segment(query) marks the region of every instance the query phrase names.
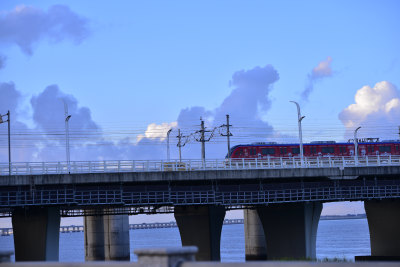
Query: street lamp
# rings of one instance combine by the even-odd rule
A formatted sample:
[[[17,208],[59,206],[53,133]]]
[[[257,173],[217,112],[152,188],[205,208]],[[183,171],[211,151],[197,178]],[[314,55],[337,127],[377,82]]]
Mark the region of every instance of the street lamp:
[[[354,132],[354,139],[355,155],[354,153],[355,157],[355,164],[358,165],[358,147],[357,132],[361,127],[361,126],[357,128]]]
[[[301,121],[306,117],[301,115],[300,107],[298,103],[294,101],[289,101],[295,104],[297,108],[298,120],[299,137],[300,149],[300,153],[301,165],[303,165],[304,154],[303,149],[302,134]]]
[[[9,176],[11,176],[11,154],[10,137],[10,111],[8,109],[8,111],[6,114],[2,115],[0,113],[0,124],[6,122],[8,122],[8,151],[9,167]],[[7,121],[3,121],[3,116],[7,116]]]
[[[167,161],[170,161],[170,155],[169,140],[169,136],[172,130],[172,128],[170,128],[167,133]]]
[[[71,115],[68,114],[68,106],[64,99],[63,101],[64,102],[65,120],[65,127],[66,145],[66,156],[68,173],[70,173],[70,156],[69,139],[69,127],[68,123],[70,118],[71,118]]]

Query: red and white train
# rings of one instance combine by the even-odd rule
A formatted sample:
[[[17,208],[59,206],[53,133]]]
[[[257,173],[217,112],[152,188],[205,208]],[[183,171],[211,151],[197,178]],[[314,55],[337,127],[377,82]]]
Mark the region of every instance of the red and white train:
[[[254,158],[262,159],[270,157],[299,157],[300,151],[299,144],[279,144],[275,142],[271,142],[267,143],[257,143],[245,145],[237,145],[231,148],[229,158],[246,158],[250,159]],[[354,156],[354,143],[350,139],[348,143],[337,143],[334,141],[319,141],[303,144],[304,157],[316,157],[320,156],[324,157],[333,156],[331,157],[340,156]],[[359,139],[358,144],[358,156],[400,155],[400,140],[391,140],[379,141],[379,138],[368,138],[364,139]]]

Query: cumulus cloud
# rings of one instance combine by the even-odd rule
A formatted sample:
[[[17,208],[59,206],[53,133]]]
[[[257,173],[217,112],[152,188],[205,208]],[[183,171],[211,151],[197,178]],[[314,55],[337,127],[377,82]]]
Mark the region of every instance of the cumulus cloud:
[[[230,95],[224,99],[221,105],[216,111],[216,116],[219,117],[229,113],[234,117],[245,117],[252,120],[258,119],[258,112],[260,107],[263,110],[268,110],[271,104],[269,94],[272,89],[272,84],[276,82],[279,78],[277,71],[270,65],[263,67],[256,67],[247,71],[242,70],[233,74],[232,79],[230,83],[234,88]]]
[[[8,109],[9,110],[13,113],[15,112],[19,103],[21,99],[21,94],[20,92],[16,90],[14,83],[10,82],[11,83],[0,83],[0,114],[6,113]]]
[[[69,7],[62,5],[53,5],[46,11],[34,7],[21,5],[16,7],[13,11],[0,13],[0,43],[19,46],[22,51],[28,55],[32,55],[34,45],[41,40],[46,39],[51,42],[59,42],[65,40],[70,40],[77,44],[81,42],[89,35],[88,23],[87,19],[78,15],[69,9]]]
[[[165,123],[159,124],[153,123],[148,125],[146,130],[144,134],[139,134],[137,138],[138,142],[145,138],[154,140],[155,139],[160,139],[158,140],[163,141],[166,139],[168,131],[173,128],[176,128],[177,124],[177,122],[174,122],[170,123]]]
[[[32,119],[34,126],[30,127],[18,122],[18,117],[14,118],[13,125],[20,125],[14,129],[13,142],[18,145],[14,146],[13,155],[21,155],[12,159],[16,161],[65,161],[65,125],[64,102],[68,105],[68,114],[72,116],[69,121],[70,132],[71,160],[100,160],[123,159],[128,160],[151,159],[155,160],[166,159],[166,141],[167,131],[172,128],[170,136],[171,158],[178,158],[178,149],[174,148],[177,143],[178,128],[182,130],[184,141],[189,141],[188,145],[182,150],[183,158],[200,158],[200,143],[196,141],[200,136],[200,117],[205,120],[207,129],[206,139],[213,135],[213,139],[206,145],[206,155],[208,159],[224,157],[226,153],[226,137],[219,135],[226,132],[224,128],[219,128],[225,121],[225,114],[231,115],[232,132],[239,142],[245,137],[246,142],[265,141],[275,135],[272,127],[266,122],[260,119],[260,112],[268,110],[271,104],[269,94],[274,84],[279,78],[278,73],[271,65],[235,72],[231,80],[232,92],[225,98],[217,109],[209,110],[200,106],[191,107],[182,109],[176,121],[158,124],[152,123],[140,134],[128,134],[124,137],[113,138],[108,132],[100,127],[92,118],[90,109],[79,105],[78,101],[74,96],[63,93],[57,85],[48,86],[40,93],[31,97]],[[14,84],[0,84],[0,93],[8,96],[0,99],[0,107],[17,110],[20,103],[21,95],[15,88]],[[248,137],[249,132],[253,132],[261,129],[262,134]],[[6,155],[0,155],[5,160]],[[19,138],[17,132],[22,134]]]
[[[14,83],[0,83],[0,114],[4,115],[10,110],[11,124],[11,132],[15,134],[27,133],[27,126],[23,123],[18,120],[20,106],[23,99],[21,94],[15,87]],[[23,136],[20,141],[16,145],[14,142],[16,138],[12,138],[12,147],[23,147],[27,149],[25,151],[19,150],[13,150],[12,157],[12,161],[26,161],[31,158],[26,155],[32,155],[34,152],[34,144],[32,144],[27,136]],[[6,138],[0,138],[0,162],[4,162],[8,161],[8,154],[7,149],[8,143]],[[0,126],[0,136],[7,136],[7,126],[2,124]]]
[[[92,119],[90,110],[85,107],[78,107],[78,100],[71,95],[68,95],[61,92],[57,85],[50,85],[43,92],[31,98],[31,103],[33,110],[33,120],[39,128],[45,129],[64,128],[64,103],[66,103],[68,108],[68,112],[73,118],[70,123],[72,128],[78,128],[82,130],[94,131],[100,128]]]
[[[315,83],[320,80],[324,78],[332,76],[333,72],[331,66],[332,58],[328,56],[325,60],[321,61],[312,71],[308,76],[307,79],[307,83],[305,88],[301,95],[303,99],[307,101],[310,95],[314,88]]]
[[[396,129],[399,124],[398,119],[400,115],[400,93],[395,85],[387,81],[383,81],[375,84],[375,87],[364,86],[357,91],[355,95],[355,102],[347,107],[339,113],[339,118],[347,129],[349,135],[353,130],[359,126],[362,126],[370,131],[375,128],[380,128],[380,134],[387,138],[392,138],[396,132],[388,132],[384,130],[394,126]],[[384,125],[385,129],[382,128]]]
[[[270,65],[262,67],[256,67],[252,69],[238,71],[234,73],[229,85],[233,88],[230,94],[224,99],[219,107],[214,110],[208,110],[204,107],[198,106],[182,109],[177,120],[178,123],[177,128],[184,128],[193,133],[194,128],[200,130],[200,117],[204,120],[206,125],[210,131],[215,128],[225,124],[226,113],[230,115],[230,123],[237,128],[233,138],[238,138],[238,140],[246,136],[245,142],[266,141],[275,134],[272,127],[266,122],[261,119],[261,112],[266,111],[270,108],[271,102],[269,94],[273,88],[273,84],[279,80],[279,73]],[[220,158],[225,156],[226,152],[226,138],[219,135],[226,132],[224,128],[213,132],[213,142],[207,143],[206,150],[206,154],[207,158]],[[184,152],[185,157],[200,158],[200,143],[193,141],[190,146],[185,147]],[[249,139],[249,132],[259,131],[263,131],[261,135],[256,134]],[[210,136],[212,133],[208,131],[206,138]],[[235,127],[230,129],[235,132]],[[186,136],[190,133],[186,132]]]
[[[5,114],[9,108],[12,114],[11,127],[12,161],[19,162],[62,161],[66,161],[65,126],[64,102],[68,107],[68,114],[72,116],[69,121],[70,137],[70,155],[71,161],[122,160],[143,160],[152,159],[156,160],[165,158],[165,141],[166,131],[171,127],[176,126],[176,122],[161,125],[151,124],[138,140],[136,135],[127,134],[123,137],[119,136],[115,137],[113,132],[108,132],[100,127],[92,118],[90,109],[79,105],[78,101],[74,96],[63,93],[57,85],[48,86],[40,93],[31,97],[30,102],[33,126],[29,127],[20,121],[18,110],[21,106],[22,98],[21,94],[15,87],[13,83],[0,83],[0,113]],[[8,161],[7,149],[0,149],[0,162]],[[0,135],[7,136],[7,127],[0,127]],[[7,148],[6,140],[0,139],[0,148]],[[25,121],[30,118],[24,118]]]

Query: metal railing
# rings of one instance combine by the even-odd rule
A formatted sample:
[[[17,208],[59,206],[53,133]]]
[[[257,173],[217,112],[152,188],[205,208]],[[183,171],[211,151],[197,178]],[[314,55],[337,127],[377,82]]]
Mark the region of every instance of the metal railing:
[[[9,172],[9,163],[0,163],[0,176],[13,175],[26,175],[84,173],[101,173],[124,172],[155,172],[178,171],[220,170],[229,169],[245,170],[250,169],[279,169],[298,168],[347,167],[388,166],[400,166],[400,156],[396,155],[379,155],[377,156],[351,157],[305,157],[303,162],[297,157],[272,157],[264,159],[216,159],[203,161],[194,159],[192,160],[159,161],[151,160],[120,160],[98,161],[71,161],[69,165],[65,162],[11,162],[11,172]]]

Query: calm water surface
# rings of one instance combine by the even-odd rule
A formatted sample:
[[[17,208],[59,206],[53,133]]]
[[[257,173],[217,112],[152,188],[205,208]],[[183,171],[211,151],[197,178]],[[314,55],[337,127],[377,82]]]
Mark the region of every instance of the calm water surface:
[[[351,219],[347,220],[320,220],[317,237],[317,256],[319,259],[330,258],[345,258],[349,260],[354,260],[354,256],[359,255],[370,255],[370,249],[368,224],[366,219]],[[137,248],[181,246],[180,238],[178,228],[163,228],[161,229],[143,229],[130,231],[130,239],[131,251]],[[221,260],[225,262],[243,262],[245,259],[244,228],[242,223],[237,225],[224,225],[222,230],[221,247]],[[66,262],[77,261],[84,261],[84,235],[81,233],[60,233],[60,261]],[[13,250],[13,236],[0,236],[0,250]],[[131,253],[131,261],[137,261],[135,255]]]

